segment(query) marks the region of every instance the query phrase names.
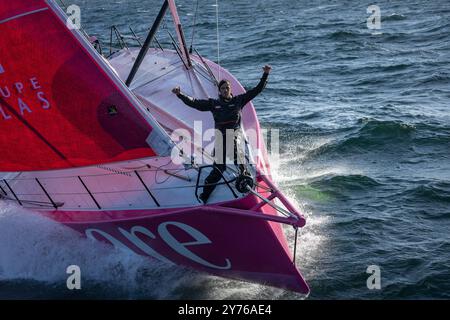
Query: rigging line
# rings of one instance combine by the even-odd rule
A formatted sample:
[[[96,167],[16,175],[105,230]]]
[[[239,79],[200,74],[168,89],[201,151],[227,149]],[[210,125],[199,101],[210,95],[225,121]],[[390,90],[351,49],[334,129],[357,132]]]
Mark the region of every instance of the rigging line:
[[[286,210],[275,204],[271,203],[271,201],[266,198],[262,196],[256,191],[250,188],[251,187],[247,185],[247,190],[259,198],[267,204],[282,214],[287,217],[293,218],[298,221],[298,217],[294,215],[294,214],[287,210]]]
[[[178,44],[168,29],[166,27],[166,30],[170,37],[172,41],[172,46],[173,44],[174,49],[182,62],[183,62],[183,64],[188,71],[189,67],[184,60],[182,51]],[[186,48],[185,50],[187,50]]]
[[[154,38],[154,39],[156,43],[161,50],[161,51],[165,51],[164,50],[160,42],[159,43],[157,36],[156,38],[156,34]]]
[[[20,200],[16,199],[6,196],[0,196],[0,199],[17,202],[22,205],[24,204],[28,204],[32,205],[37,206],[48,208],[52,208],[54,207],[53,204],[47,202],[30,200]]]
[[[96,195],[105,194],[121,194],[127,192],[127,193],[132,192],[141,192],[146,190],[144,189],[125,189],[127,190],[111,191],[99,191],[95,192]],[[159,191],[162,190],[183,189],[195,188],[195,184],[189,184],[187,185],[176,186],[160,187],[152,187],[151,190],[155,190]],[[53,196],[83,195],[85,196],[89,194],[86,192],[59,192],[57,193],[52,193]],[[42,201],[30,200],[23,200],[19,200],[24,203],[31,202],[35,202],[48,204],[49,206],[53,207],[52,203]],[[0,199],[2,198],[7,200],[18,201],[17,199],[14,199],[8,196],[3,196],[2,197],[0,193]],[[24,193],[19,196],[42,196],[42,194],[28,194]],[[232,177],[227,179],[228,182],[233,182],[237,179],[234,177]],[[221,185],[226,184],[225,182],[219,182],[214,185]],[[147,170],[142,170],[138,172],[147,172]],[[57,205],[63,202],[56,202]],[[200,187],[202,187],[205,185],[201,184]]]
[[[59,1],[62,5],[64,8],[65,9],[67,10],[67,6],[64,1],[65,0],[59,0]]]
[[[198,72],[197,73],[201,76],[206,80],[215,85],[217,85],[217,83],[212,80],[209,76],[204,74],[204,73],[199,70],[202,70],[194,67],[194,70]]]
[[[141,48],[143,47],[143,45],[139,38],[131,27],[130,25],[129,28],[133,35],[135,40],[136,40]]]
[[[3,189],[1,185],[0,186],[0,190],[2,193],[3,194],[0,193],[0,198],[3,196],[7,196],[7,192]]]
[[[111,26],[110,31],[110,45],[109,56],[106,58],[108,58],[113,54],[112,51],[112,43],[113,35],[112,37],[113,29]]]
[[[216,0],[216,22],[217,40],[217,63],[219,67],[218,74],[218,78],[220,82],[221,77],[220,62],[220,47],[219,22],[219,9],[218,0]]]
[[[171,170],[169,169],[160,169],[172,163],[172,160],[169,160],[167,163],[159,166],[153,166],[149,164],[147,164],[147,166],[150,170],[152,167],[156,167],[155,178],[155,183],[157,184],[161,184],[166,182],[169,178],[173,177],[173,176],[167,173],[166,170]],[[158,181],[158,173],[161,171],[163,171],[168,177],[162,181]],[[177,173],[184,169],[170,169],[172,170],[176,170],[175,173]]]
[[[5,184],[8,188],[11,193],[12,193],[14,197],[17,201],[20,204],[18,205],[22,205],[22,203],[14,191],[5,179],[3,180]]]
[[[38,184],[50,201],[52,205],[53,205],[55,209],[58,209],[59,206],[61,206],[61,205],[57,205],[51,197],[50,195],[43,185],[39,180],[40,179],[36,178],[35,179]]]
[[[160,205],[159,203],[151,192],[147,185],[145,183],[141,176],[139,175],[138,171],[134,170],[136,171],[134,171],[139,180],[142,184],[147,192],[158,207],[160,207]]]
[[[94,174],[81,176],[82,178],[99,177],[103,177],[117,175],[119,175],[132,176],[128,174],[133,170],[138,169],[144,167],[148,167],[147,163],[143,166],[134,168],[121,167],[123,168],[121,169],[130,170],[130,172],[110,171],[110,173]],[[2,181],[6,182],[9,181],[31,181],[31,180],[35,181],[35,180],[34,176],[33,178],[29,177],[31,178],[21,178],[3,179]],[[65,176],[53,177],[48,177],[44,178],[47,180],[52,179],[61,179],[76,178],[79,176],[77,175],[63,175]],[[151,165],[156,169],[141,170],[143,171],[154,172],[158,171],[171,170],[179,170],[178,168],[174,168],[162,169],[158,170],[156,165]],[[108,170],[106,167],[96,166],[99,168],[103,169]],[[169,164],[166,164],[162,166],[165,166]]]
[[[174,48],[174,49],[178,55],[180,59],[183,63],[183,64],[187,70],[189,69],[184,60],[183,61],[182,53],[178,51],[179,49],[179,47],[175,44],[177,43],[172,42],[172,44]]]
[[[192,54],[193,50],[193,44],[195,32],[196,22],[197,15],[199,2],[198,0],[196,2],[196,7],[194,15],[194,19],[192,33],[191,43],[190,46],[189,53]]]
[[[137,86],[132,86],[132,89],[135,90],[143,87],[146,86],[151,83],[158,80],[171,73],[175,71],[179,66],[176,66],[175,68],[171,70],[166,73],[156,77],[142,84],[136,85]],[[175,66],[176,64],[180,64],[180,67],[182,61],[178,61],[175,63],[168,66]]]
[[[72,5],[68,6],[67,5],[64,1],[65,0],[59,0],[64,8],[65,10],[65,14],[67,18],[69,18],[68,15],[70,13],[66,11],[71,7],[72,7]],[[79,27],[81,27],[80,30],[87,39],[89,39],[89,35],[88,34],[82,26]]]
[[[193,60],[193,68],[197,73],[201,73],[206,76],[208,77],[210,76],[207,72],[205,68],[202,66],[197,61]],[[211,79],[208,80],[211,82],[213,82],[213,80]]]
[[[218,85],[218,82],[214,75],[209,66],[205,61],[198,51],[195,49],[194,48],[195,52],[204,66],[216,85]]]

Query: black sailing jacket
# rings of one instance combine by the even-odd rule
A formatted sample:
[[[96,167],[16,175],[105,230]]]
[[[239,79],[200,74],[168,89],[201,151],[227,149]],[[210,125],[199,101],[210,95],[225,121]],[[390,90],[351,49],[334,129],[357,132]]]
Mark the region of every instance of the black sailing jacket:
[[[247,92],[233,97],[230,99],[225,99],[220,96],[216,99],[201,100],[192,98],[181,93],[177,95],[185,104],[200,111],[208,111],[212,112],[215,123],[215,128],[220,130],[231,129],[239,129],[241,122],[241,111],[244,106],[261,92],[265,87],[267,83],[268,74],[264,73],[260,80],[259,84],[255,87]]]

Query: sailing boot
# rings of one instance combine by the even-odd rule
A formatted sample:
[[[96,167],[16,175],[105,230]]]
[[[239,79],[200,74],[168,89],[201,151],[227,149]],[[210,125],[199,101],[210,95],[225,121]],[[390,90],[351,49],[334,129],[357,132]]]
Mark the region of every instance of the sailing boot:
[[[210,196],[205,193],[201,193],[199,197],[200,199],[203,203],[204,204],[206,204],[209,197]]]

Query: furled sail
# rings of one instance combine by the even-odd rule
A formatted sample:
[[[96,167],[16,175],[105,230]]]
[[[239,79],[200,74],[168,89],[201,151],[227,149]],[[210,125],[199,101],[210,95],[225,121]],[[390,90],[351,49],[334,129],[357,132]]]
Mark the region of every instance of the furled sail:
[[[0,0],[0,171],[18,171],[45,170],[84,166],[154,156],[168,155],[172,146],[172,141],[151,115],[143,111],[138,101],[120,80],[104,59],[96,53],[79,31],[71,27],[60,8],[54,2],[42,0]]]

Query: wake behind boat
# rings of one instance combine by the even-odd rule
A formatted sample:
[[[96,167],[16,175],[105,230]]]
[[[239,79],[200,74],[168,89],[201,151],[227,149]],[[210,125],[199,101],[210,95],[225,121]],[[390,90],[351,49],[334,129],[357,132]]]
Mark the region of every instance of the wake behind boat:
[[[243,175],[233,163],[228,165],[206,205],[199,200],[206,176],[213,170],[214,122],[210,114],[187,108],[170,90],[179,85],[190,95],[205,99],[216,97],[218,77],[229,79],[235,94],[245,93],[244,88],[227,70],[199,55],[188,52],[174,0],[165,1],[142,47],[134,49],[124,48],[106,59],[96,51],[83,33],[69,24],[62,10],[53,1],[35,0],[12,2],[0,0],[1,57],[0,64],[0,124],[2,131],[0,138],[0,200],[14,202],[68,226],[93,239],[108,242],[119,248],[136,252],[170,264],[178,264],[217,275],[284,288],[306,294],[309,288],[295,265],[295,253],[290,251],[281,225],[291,225],[297,230],[305,225],[305,219],[272,182],[266,150],[255,110],[251,102],[242,110],[243,147],[248,175]],[[171,13],[177,36],[173,49],[149,48],[167,9]]]

